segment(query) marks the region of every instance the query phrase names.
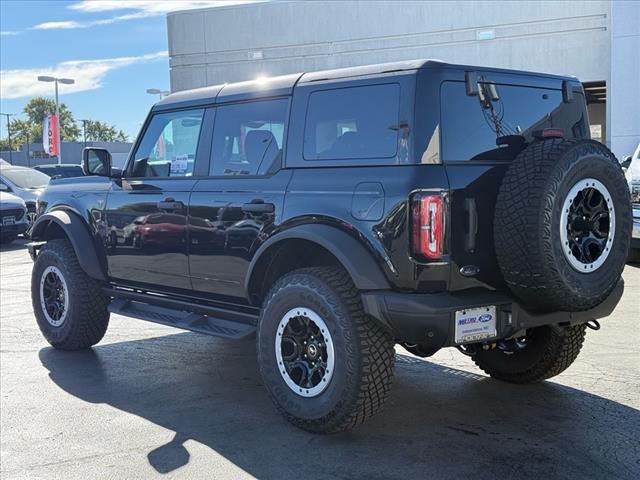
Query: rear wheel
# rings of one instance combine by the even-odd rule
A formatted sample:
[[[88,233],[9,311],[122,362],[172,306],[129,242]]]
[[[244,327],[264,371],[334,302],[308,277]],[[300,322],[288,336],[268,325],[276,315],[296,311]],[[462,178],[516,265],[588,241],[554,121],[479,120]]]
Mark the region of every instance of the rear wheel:
[[[578,356],[584,341],[586,330],[585,324],[568,327],[546,326],[529,329],[524,336],[498,342],[496,348],[489,350],[480,350],[472,357],[474,361],[481,369],[494,378],[511,383],[523,384],[539,382],[559,374],[569,367]]]
[[[259,325],[257,343],[258,360],[263,380],[275,405],[291,423],[306,430],[319,433],[331,433],[351,429],[376,413],[382,406],[390,390],[394,359],[394,343],[389,335],[364,314],[357,291],[348,275],[340,269],[320,267],[297,270],[286,275],[276,282],[266,299]]]
[[[46,339],[54,348],[65,350],[75,350],[87,348],[99,342],[103,337],[108,327],[109,315],[107,308],[109,298],[102,293],[100,282],[88,276],[80,266],[72,246],[67,240],[58,239],[47,242],[41,249],[36,259],[32,273],[31,290],[33,308],[39,328]]]

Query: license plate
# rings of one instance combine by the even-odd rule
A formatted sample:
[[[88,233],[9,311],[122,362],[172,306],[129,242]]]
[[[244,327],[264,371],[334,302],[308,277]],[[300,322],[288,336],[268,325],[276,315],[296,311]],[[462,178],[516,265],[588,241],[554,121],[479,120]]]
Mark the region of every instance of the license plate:
[[[455,343],[461,344],[462,343],[476,342],[497,336],[496,323],[496,306],[486,306],[456,311],[455,316]]]
[[[15,223],[15,217],[13,216],[6,216],[2,218],[3,222],[3,225],[14,225]]]

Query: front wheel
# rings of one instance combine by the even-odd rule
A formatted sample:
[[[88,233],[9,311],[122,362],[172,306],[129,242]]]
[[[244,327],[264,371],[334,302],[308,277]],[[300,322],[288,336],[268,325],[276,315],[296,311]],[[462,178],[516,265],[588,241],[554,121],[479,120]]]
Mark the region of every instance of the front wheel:
[[[107,330],[109,319],[107,307],[109,299],[101,290],[101,283],[88,276],[79,265],[74,249],[67,240],[57,239],[48,242],[41,249],[37,257],[32,271],[31,292],[33,308],[38,325],[44,337],[55,348],[65,350],[77,350],[87,348],[99,342]]]
[[[382,406],[390,390],[392,380],[394,357],[393,341],[387,333],[364,314],[357,291],[347,273],[337,268],[320,267],[297,270],[286,275],[277,281],[267,297],[258,328],[257,349],[259,366],[263,380],[274,403],[287,420],[300,428],[317,433],[332,433],[351,429],[376,413]]]
[[[493,350],[479,350],[473,357],[474,362],[486,373],[492,377],[509,383],[524,384],[539,382],[559,374],[569,367],[577,357],[583,344],[586,332],[585,324],[566,327],[560,327],[551,325],[528,329],[523,337],[500,341]]]

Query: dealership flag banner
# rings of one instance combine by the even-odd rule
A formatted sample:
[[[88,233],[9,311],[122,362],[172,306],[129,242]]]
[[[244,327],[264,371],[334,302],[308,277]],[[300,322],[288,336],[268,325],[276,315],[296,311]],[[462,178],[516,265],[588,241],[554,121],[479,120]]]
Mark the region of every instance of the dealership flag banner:
[[[57,136],[57,127],[58,129],[57,117],[54,115],[49,115],[44,119],[43,128],[43,144],[44,150],[48,155],[53,156],[58,156],[58,146],[56,142]]]

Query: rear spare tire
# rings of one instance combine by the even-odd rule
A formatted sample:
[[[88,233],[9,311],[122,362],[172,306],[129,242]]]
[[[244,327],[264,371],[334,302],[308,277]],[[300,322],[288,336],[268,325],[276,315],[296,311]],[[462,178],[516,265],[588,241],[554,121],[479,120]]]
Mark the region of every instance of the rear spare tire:
[[[620,278],[628,254],[631,232],[631,206],[628,188],[621,168],[614,156],[603,144],[590,140],[566,140],[555,138],[530,144],[513,162],[506,173],[499,191],[495,212],[494,231],[496,255],[503,277],[511,290],[523,302],[541,310],[581,311],[595,307],[609,295]]]

